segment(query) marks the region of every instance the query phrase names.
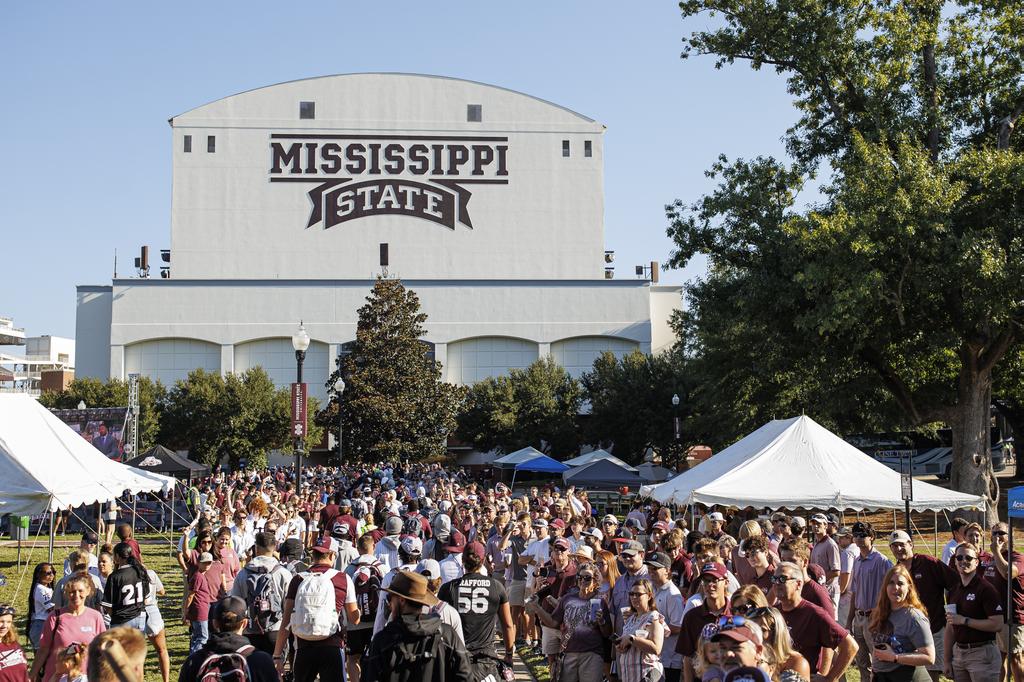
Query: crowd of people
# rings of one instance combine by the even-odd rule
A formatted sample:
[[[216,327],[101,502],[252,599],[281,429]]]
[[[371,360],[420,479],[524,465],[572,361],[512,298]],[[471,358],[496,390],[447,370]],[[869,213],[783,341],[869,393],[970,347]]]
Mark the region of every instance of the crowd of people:
[[[695,682],[844,680],[848,668],[857,668],[862,682],[936,681],[941,673],[958,682],[1024,681],[1024,558],[1008,549],[1005,523],[985,530],[958,517],[940,558],[920,551],[902,530],[880,535],[864,520],[844,527],[834,514],[793,516],[750,509],[677,513],[650,501],[636,501],[622,517],[593,505],[585,491],[544,486],[519,492],[434,465],[378,464],[372,467],[308,468],[299,487],[288,468],[215,474],[190,495],[196,518],[182,531],[176,552],[185,592],[180,603],[158,607],[168,577],[149,570],[129,524],[116,525],[117,544],[97,547],[99,538],[90,530],[63,564],[40,563],[34,571],[25,619],[31,666],[18,640],[14,606],[0,604],[0,682],[140,682],[147,641],[155,649],[163,682],[172,677],[163,617],[176,609],[189,629],[189,655],[179,666],[179,682],[253,679],[259,682],[331,680],[496,682],[510,678],[514,652],[529,650],[547,659],[552,682]],[[1012,629],[1007,623],[1007,583],[1013,585]],[[875,548],[886,542],[896,563]]]

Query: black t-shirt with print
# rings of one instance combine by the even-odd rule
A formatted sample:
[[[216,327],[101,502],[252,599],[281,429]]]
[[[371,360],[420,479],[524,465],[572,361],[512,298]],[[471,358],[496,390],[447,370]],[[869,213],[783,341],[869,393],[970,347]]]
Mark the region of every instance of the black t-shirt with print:
[[[460,614],[466,648],[470,653],[492,652],[498,615],[501,605],[508,602],[506,591],[502,584],[494,578],[477,573],[471,573],[450,581],[441,587],[438,594],[439,598],[453,606]]]

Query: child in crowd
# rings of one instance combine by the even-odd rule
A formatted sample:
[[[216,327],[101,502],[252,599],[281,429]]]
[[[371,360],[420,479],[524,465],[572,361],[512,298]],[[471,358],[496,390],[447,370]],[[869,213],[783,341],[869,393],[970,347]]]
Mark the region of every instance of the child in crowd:
[[[198,558],[196,570],[189,579],[188,586],[188,591],[183,608],[182,622],[189,625],[191,634],[190,641],[189,654],[195,653],[205,645],[209,636],[208,623],[210,604],[216,600],[218,586],[211,585],[207,577],[210,568],[213,562],[213,555],[208,552],[203,552]]]

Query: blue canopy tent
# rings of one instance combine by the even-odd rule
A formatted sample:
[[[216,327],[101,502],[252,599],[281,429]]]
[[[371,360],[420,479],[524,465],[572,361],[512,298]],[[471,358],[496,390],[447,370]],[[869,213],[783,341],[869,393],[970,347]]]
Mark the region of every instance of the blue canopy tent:
[[[524,471],[544,473],[561,473],[571,468],[565,464],[554,459],[531,447],[527,447],[498,459],[493,463],[500,467],[513,469],[512,487],[514,483],[516,474],[520,471]]]

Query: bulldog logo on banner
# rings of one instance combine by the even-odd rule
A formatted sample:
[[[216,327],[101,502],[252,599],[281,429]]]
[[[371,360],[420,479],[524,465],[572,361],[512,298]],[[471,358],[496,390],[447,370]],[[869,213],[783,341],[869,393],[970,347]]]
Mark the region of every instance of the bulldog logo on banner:
[[[372,215],[406,215],[427,220],[454,230],[457,223],[473,228],[467,205],[472,195],[465,185],[481,184],[508,185],[507,155],[508,137],[391,135],[387,136],[273,133],[270,144],[270,182],[306,183],[316,185],[307,192],[312,205],[306,228],[322,223],[324,229]]]

